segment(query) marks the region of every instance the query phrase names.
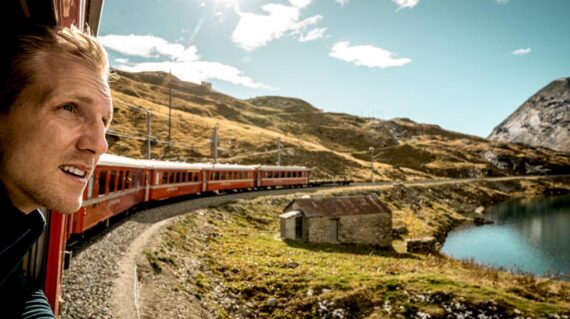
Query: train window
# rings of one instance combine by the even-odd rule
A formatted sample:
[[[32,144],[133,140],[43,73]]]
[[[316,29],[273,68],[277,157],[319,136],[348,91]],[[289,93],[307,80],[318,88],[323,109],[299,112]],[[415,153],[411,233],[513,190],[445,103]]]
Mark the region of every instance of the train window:
[[[168,172],[162,172],[162,184],[167,184],[168,180]]]
[[[99,174],[99,189],[98,193],[99,195],[103,195],[105,194],[106,184],[106,178],[107,172],[105,171],[101,171]]]
[[[173,172],[169,172],[169,183],[172,184],[174,183],[175,179],[175,173]]]
[[[88,185],[88,193],[87,197],[90,198],[93,196],[93,189],[94,175],[92,175],[89,180]]]
[[[176,183],[180,183],[181,181],[181,172],[176,172]]]
[[[125,189],[129,189],[131,184],[130,171],[131,170],[126,170],[125,175]]]
[[[123,177],[123,171],[121,171],[123,170],[119,171],[118,178],[118,182],[117,186],[118,191],[121,191],[123,188],[123,182],[124,184]]]
[[[197,172],[195,173],[193,173],[194,181],[197,182],[199,181],[199,177],[198,175],[199,173]]]
[[[111,193],[115,191],[116,179],[116,172],[115,170],[111,170],[110,172],[109,187],[109,193]]]

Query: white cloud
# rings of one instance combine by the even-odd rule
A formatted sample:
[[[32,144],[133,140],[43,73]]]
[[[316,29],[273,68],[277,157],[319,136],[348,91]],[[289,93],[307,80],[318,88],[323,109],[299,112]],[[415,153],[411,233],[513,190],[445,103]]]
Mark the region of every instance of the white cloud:
[[[394,3],[398,5],[398,11],[405,8],[410,8],[410,9],[414,7],[418,4],[420,0],[392,0]]]
[[[299,8],[303,8],[311,4],[312,0],[289,0],[289,3],[293,6]]]
[[[110,35],[100,36],[99,38],[102,44],[106,47],[126,55],[146,57],[146,58],[157,57],[163,55],[169,55],[174,56],[183,52],[185,47],[180,44],[169,43],[165,40],[161,38],[149,35],[132,35]]]
[[[317,28],[310,31],[306,34],[299,37],[299,41],[304,42],[313,41],[324,37],[326,29],[327,28]]]
[[[382,69],[392,67],[402,66],[411,62],[411,59],[405,58],[395,58],[394,53],[387,51],[387,50],[369,45],[350,46],[349,41],[342,41],[334,44],[329,56],[348,62],[353,63],[358,66],[376,67]]]
[[[511,1],[509,0],[495,0],[496,3],[500,5],[505,5]]]
[[[519,56],[521,56],[529,54],[532,50],[531,48],[521,48],[516,50],[515,50],[511,52],[511,54]]]
[[[342,6],[344,6],[348,4],[350,0],[336,0],[334,1],[338,3]]]
[[[237,68],[217,62],[207,61],[202,61],[198,53],[198,49],[193,45],[186,48],[179,44],[170,43],[164,39],[152,36],[145,36],[131,35],[127,36],[117,35],[108,35],[99,37],[104,46],[110,49],[129,57],[136,57],[148,59],[147,61],[138,63],[132,62],[127,58],[118,58],[114,60],[117,64],[112,67],[131,72],[154,71],[160,71],[169,72],[171,69],[173,74],[183,80],[198,83],[215,79],[256,89],[276,90],[270,86],[256,81],[245,75]],[[148,62],[149,58],[161,61],[153,62]]]
[[[300,19],[300,11],[312,2],[308,0],[289,0],[291,6],[273,3],[264,5],[261,9],[268,14],[263,15],[237,11],[240,19],[232,34],[232,41],[247,51],[252,51],[286,35],[291,35],[298,36],[299,40],[305,37],[303,34],[305,29],[310,26],[318,23],[323,16],[317,15],[301,20]]]

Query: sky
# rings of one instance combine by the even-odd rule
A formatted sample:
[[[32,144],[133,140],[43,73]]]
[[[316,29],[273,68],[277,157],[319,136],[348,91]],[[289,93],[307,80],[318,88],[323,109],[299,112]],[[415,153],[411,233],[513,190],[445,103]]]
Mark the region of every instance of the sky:
[[[532,95],[555,79],[570,76],[570,0],[107,0],[103,9],[99,38],[108,50],[112,67],[127,71],[169,71],[182,80],[198,83],[208,81],[220,92],[242,99],[270,95],[300,98],[327,112],[338,112],[387,120],[404,117],[422,123],[436,124],[445,129],[485,137]]]

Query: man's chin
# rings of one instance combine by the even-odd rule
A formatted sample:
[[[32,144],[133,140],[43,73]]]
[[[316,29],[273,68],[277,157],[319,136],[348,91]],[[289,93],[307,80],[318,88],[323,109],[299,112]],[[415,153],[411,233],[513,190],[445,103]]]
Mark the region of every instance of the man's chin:
[[[82,200],[71,203],[63,203],[65,204],[59,203],[59,205],[54,205],[53,211],[54,210],[59,213],[65,214],[67,215],[72,214],[79,210],[81,208]]]

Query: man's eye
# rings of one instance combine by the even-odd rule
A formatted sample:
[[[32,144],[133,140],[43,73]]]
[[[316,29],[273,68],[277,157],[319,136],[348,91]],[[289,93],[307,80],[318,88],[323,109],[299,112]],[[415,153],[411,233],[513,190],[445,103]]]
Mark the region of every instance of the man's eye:
[[[61,109],[62,109],[69,112],[75,112],[75,105],[71,104],[66,104],[61,107]]]

